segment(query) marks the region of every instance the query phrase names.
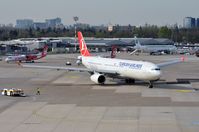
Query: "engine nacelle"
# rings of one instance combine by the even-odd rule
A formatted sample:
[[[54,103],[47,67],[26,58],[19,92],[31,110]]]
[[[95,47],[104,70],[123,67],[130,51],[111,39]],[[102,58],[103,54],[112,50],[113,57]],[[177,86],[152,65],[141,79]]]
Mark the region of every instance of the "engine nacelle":
[[[77,59],[81,61],[82,61],[82,56],[78,56]]]
[[[82,64],[82,56],[78,56],[76,63],[77,64],[79,65]]]
[[[91,80],[97,84],[104,84],[104,83],[106,80],[105,76],[101,74],[93,74],[90,78]]]

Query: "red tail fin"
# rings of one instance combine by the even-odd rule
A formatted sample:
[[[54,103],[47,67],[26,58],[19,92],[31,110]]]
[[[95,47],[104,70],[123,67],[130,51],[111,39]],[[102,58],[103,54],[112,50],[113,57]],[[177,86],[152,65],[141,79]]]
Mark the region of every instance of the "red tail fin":
[[[42,57],[45,57],[47,54],[48,47],[49,46],[45,45],[42,52]]]
[[[90,56],[90,54],[88,50],[85,42],[83,36],[81,32],[78,32],[78,36],[79,44],[80,51],[82,56]]]
[[[111,58],[115,58],[116,57],[117,47],[116,46],[112,46],[111,57]]]

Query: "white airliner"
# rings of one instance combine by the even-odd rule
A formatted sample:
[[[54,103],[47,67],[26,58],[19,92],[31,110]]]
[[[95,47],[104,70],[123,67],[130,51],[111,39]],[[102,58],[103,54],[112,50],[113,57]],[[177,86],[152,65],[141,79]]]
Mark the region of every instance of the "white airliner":
[[[39,68],[50,69],[63,70],[72,71],[87,72],[91,73],[90,79],[94,82],[98,84],[104,84],[106,80],[106,77],[124,79],[126,80],[126,83],[134,83],[135,80],[142,80],[149,83],[149,88],[153,88],[153,82],[159,80],[161,76],[161,73],[160,68],[173,64],[175,64],[184,61],[184,57],[182,60],[180,59],[167,62],[158,64],[154,64],[150,62],[142,61],[137,61],[120,59],[110,58],[105,58],[93,56],[91,56],[88,50],[85,42],[81,32],[78,32],[78,37],[80,50],[82,57],[81,56],[82,61],[82,64],[87,68],[77,68],[61,67],[30,65],[22,65],[23,67],[32,68]]]
[[[151,45],[145,46],[146,45],[141,45],[140,41],[138,40],[136,36],[134,38],[135,42],[135,46],[131,48],[135,49],[134,51],[129,54],[132,55],[136,53],[137,52],[144,52],[152,54],[150,55],[155,54],[159,54],[157,53],[161,54],[164,54],[165,51],[176,52],[177,50],[177,48],[175,46],[171,45],[158,45],[160,46],[155,45]]]

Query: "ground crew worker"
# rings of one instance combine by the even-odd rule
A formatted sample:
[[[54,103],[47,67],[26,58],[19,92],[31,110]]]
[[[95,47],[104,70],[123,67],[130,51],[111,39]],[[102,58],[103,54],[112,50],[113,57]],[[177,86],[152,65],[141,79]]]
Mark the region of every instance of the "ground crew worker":
[[[40,88],[37,88],[37,92],[36,95],[40,95]]]

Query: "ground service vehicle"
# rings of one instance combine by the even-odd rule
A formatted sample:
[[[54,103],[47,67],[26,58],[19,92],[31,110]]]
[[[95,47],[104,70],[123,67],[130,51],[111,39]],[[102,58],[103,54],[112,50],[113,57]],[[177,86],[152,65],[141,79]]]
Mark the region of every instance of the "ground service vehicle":
[[[24,91],[21,89],[14,89],[16,88],[6,89],[6,88],[2,90],[2,95],[7,96],[18,96],[25,97]]]

